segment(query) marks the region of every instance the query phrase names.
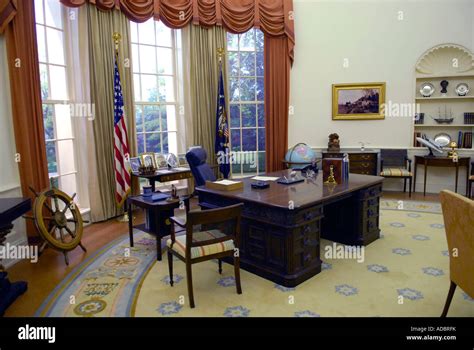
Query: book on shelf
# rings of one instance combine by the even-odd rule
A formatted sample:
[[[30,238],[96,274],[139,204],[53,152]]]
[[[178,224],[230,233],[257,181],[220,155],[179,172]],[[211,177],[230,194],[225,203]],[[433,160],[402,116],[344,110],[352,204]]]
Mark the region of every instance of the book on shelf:
[[[460,131],[458,133],[458,138],[457,145],[458,143],[458,148],[463,148],[463,133],[464,132]]]
[[[474,124],[474,112],[465,112],[464,115],[464,124]]]
[[[472,132],[465,132],[463,136],[463,143],[462,148],[472,148]]]

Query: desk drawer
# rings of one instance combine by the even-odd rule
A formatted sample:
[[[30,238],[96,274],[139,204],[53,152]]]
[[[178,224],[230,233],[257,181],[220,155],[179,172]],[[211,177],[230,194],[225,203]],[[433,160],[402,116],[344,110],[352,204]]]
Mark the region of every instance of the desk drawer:
[[[161,176],[160,181],[160,182],[164,182],[175,181],[190,178],[192,177],[192,174],[187,172],[183,172],[185,173],[181,173],[168,175]]]
[[[354,161],[364,161],[375,162],[377,159],[377,154],[373,153],[350,153],[349,155],[349,159],[351,162]]]

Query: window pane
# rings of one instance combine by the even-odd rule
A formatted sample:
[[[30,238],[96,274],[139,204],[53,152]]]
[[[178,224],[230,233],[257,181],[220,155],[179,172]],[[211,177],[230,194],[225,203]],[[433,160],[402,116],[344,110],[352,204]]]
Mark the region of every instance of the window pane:
[[[258,150],[265,150],[265,129],[263,128],[258,128]]]
[[[232,151],[240,151],[241,149],[241,133],[240,129],[231,129],[231,147]]]
[[[64,54],[63,33],[57,29],[47,28],[46,30],[48,46],[48,62],[55,64],[64,65],[65,63]]]
[[[160,137],[160,133],[153,133],[149,134],[145,134],[146,136],[146,152],[150,152],[161,153]]]
[[[256,30],[256,50],[259,51],[263,52],[264,48],[264,35],[262,31],[258,30]]]
[[[66,73],[65,67],[50,66],[50,71],[51,93],[51,98],[54,100],[67,100]]]
[[[242,115],[242,127],[255,127],[256,125],[256,105],[252,104],[245,104],[241,105]]]
[[[144,111],[145,131],[148,132],[156,131],[160,131],[159,106],[145,106],[143,107]]]
[[[259,76],[263,77],[264,75],[264,56],[263,52],[257,52],[256,57],[256,75]]]
[[[177,133],[175,132],[169,132],[164,134],[163,135],[163,147],[166,148],[166,142],[167,140],[168,147],[167,153],[172,153],[176,155],[177,155],[178,151],[177,146]],[[165,135],[167,135],[167,139],[166,141],[165,139]]]
[[[44,20],[43,5],[43,0],[36,0],[34,1],[35,5],[35,13],[36,23],[44,24]]]
[[[240,96],[239,87],[239,79],[237,78],[230,78],[230,87],[229,92],[230,96],[229,97],[230,101],[239,101]]]
[[[53,106],[48,104],[43,104],[43,117],[45,133],[45,140],[51,140],[55,138],[54,130],[53,115]]]
[[[262,78],[257,78],[257,87],[256,85],[257,99],[259,101],[264,101],[264,79]]]
[[[138,27],[137,29],[138,24],[131,21],[129,22],[130,24],[131,38],[131,42],[136,43],[138,43]]]
[[[65,104],[56,104],[55,107],[56,126],[57,130],[57,139],[67,138],[71,138],[73,137],[71,121],[70,112],[70,106]]]
[[[156,74],[157,72],[156,59],[156,51],[155,47],[151,46],[140,45],[139,49],[140,53],[140,72],[143,73],[152,73]]]
[[[245,33],[240,35],[239,46],[240,51],[254,51],[255,49],[255,33],[254,29],[252,29]]]
[[[172,49],[164,48],[157,48],[157,52],[158,72],[160,74],[173,74],[173,64]]]
[[[76,182],[76,174],[69,174],[71,175],[63,176],[59,177],[59,188],[64,192],[70,195],[71,195],[76,192],[77,185]]]
[[[256,164],[252,164],[244,163],[242,166],[242,172],[245,174],[256,174],[257,172],[257,168]]]
[[[175,101],[174,90],[174,84],[173,77],[168,77],[160,76],[159,79],[159,101],[162,102],[173,102]]]
[[[166,125],[162,120],[162,128],[163,130],[174,131],[178,131],[177,127],[177,123],[176,106],[172,105],[167,105],[166,108]],[[162,118],[163,116],[163,111],[162,113]]]
[[[241,174],[241,167],[240,163],[238,164],[232,164],[232,174],[235,175],[240,176]]]
[[[139,73],[140,71],[139,51],[139,45],[135,44],[132,44],[132,60],[133,72],[135,73]]]
[[[143,132],[143,121],[142,110],[140,106],[136,106],[135,111],[136,130],[136,132],[140,132],[139,133]]]
[[[46,142],[46,148],[48,167],[48,172],[50,177],[53,176],[57,175],[57,162],[56,151],[55,142],[51,141],[50,142]]]
[[[264,172],[266,171],[265,164],[265,152],[258,152],[259,161],[258,165],[259,169],[259,172]]]
[[[263,103],[259,103],[257,106],[258,110],[258,126],[261,127],[265,127],[264,109],[264,105]]]
[[[46,23],[47,25],[53,27],[60,29],[64,28],[63,27],[62,20],[62,14],[60,2],[56,0],[47,0],[45,1]]]
[[[166,26],[160,21],[159,22],[155,22],[156,30],[156,44],[160,46],[172,47],[172,38],[171,29]]]
[[[256,129],[242,129],[242,150],[245,151],[255,151],[257,150]]]
[[[162,151],[164,154],[168,154],[170,152],[169,149],[169,144],[168,133],[166,132],[162,134]]]
[[[141,95],[140,80],[140,76],[139,74],[135,74],[133,75],[134,91],[135,101],[141,101]]]
[[[46,62],[47,58],[46,53],[45,30],[43,26],[39,25],[36,26],[37,38],[38,54],[38,58],[40,62]]]
[[[137,142],[138,154],[141,154],[145,152],[144,145],[144,135],[142,134],[137,134]]]
[[[236,34],[227,33],[227,49],[230,50],[237,51],[238,49],[238,35]]]
[[[231,76],[238,76],[239,72],[239,53],[237,52],[229,52],[228,55],[229,59],[228,61],[229,71]]]
[[[255,101],[256,96],[255,95],[255,90],[256,86],[255,82],[255,78],[241,78],[240,81],[240,97],[241,101]]]
[[[167,131],[168,129],[168,119],[167,106],[162,106],[160,107],[161,115],[161,130],[163,131]]]
[[[157,77],[154,75],[141,75],[142,98],[142,101],[153,102],[157,102],[158,100],[158,96]]]
[[[74,172],[75,170],[74,151],[73,140],[64,140],[62,141],[57,141],[57,148],[59,163],[59,169],[60,175],[67,173]]]
[[[44,100],[48,99],[49,95],[48,75],[47,67],[48,66],[44,64],[40,64],[39,71],[40,69],[40,78],[41,90],[41,94],[42,100]]]
[[[138,24],[139,36],[139,42],[143,44],[146,44],[155,45],[155,35],[154,20],[153,18],[143,23]]]
[[[235,127],[240,127],[240,109],[239,105],[233,104],[231,104],[230,107],[230,127],[234,128]]]
[[[251,52],[241,52],[240,55],[240,75],[243,76],[255,76],[255,53]]]

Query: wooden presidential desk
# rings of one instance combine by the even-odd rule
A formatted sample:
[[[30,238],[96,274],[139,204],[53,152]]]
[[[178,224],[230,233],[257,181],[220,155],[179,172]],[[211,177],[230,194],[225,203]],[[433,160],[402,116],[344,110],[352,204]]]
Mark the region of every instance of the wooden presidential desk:
[[[349,245],[366,245],[379,238],[379,204],[383,178],[374,176],[350,174],[349,183],[333,186],[323,185],[321,171],[316,178],[292,185],[283,185],[272,181],[267,189],[252,189],[250,185],[253,180],[249,178],[243,179],[244,188],[236,191],[225,191],[210,189],[203,186],[195,188],[199,196],[199,204],[203,209],[207,209],[226,206],[238,203],[244,203],[242,218],[240,255],[242,268],[284,286],[293,287],[312,277],[321,271],[320,249],[320,237]],[[268,176],[289,176],[290,170],[266,174]]]

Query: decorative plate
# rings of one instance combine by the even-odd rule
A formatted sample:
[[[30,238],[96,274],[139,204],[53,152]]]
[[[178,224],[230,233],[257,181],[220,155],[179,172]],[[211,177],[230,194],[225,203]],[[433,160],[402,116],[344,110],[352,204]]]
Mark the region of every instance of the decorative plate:
[[[430,83],[424,83],[421,85],[420,92],[423,97],[430,97],[434,93],[435,89],[434,85]]]
[[[172,153],[171,153],[167,155],[166,159],[169,166],[169,167],[174,168],[178,167],[179,164],[178,159],[176,155]]]
[[[458,96],[466,96],[469,91],[469,87],[468,84],[464,83],[461,83],[456,86],[455,90]]]
[[[449,134],[445,133],[440,133],[436,135],[435,134],[434,141],[437,142],[435,143],[441,147],[445,147],[449,145],[451,141],[451,138]]]

